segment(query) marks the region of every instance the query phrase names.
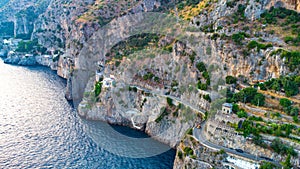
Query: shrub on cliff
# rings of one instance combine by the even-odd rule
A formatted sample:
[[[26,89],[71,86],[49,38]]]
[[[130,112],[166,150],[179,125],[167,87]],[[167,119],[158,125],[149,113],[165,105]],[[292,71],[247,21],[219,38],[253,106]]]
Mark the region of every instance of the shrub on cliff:
[[[226,84],[236,84],[237,80],[237,78],[232,76],[227,76],[226,79]]]
[[[173,100],[171,98],[167,97],[167,101],[168,105],[172,107],[173,105]]]
[[[99,96],[100,92],[101,93],[102,86],[102,82],[97,82],[95,85],[95,90],[94,88],[95,94],[96,97]]]
[[[201,72],[202,72],[206,71],[206,67],[204,63],[202,62],[200,62],[196,64],[197,69]]]

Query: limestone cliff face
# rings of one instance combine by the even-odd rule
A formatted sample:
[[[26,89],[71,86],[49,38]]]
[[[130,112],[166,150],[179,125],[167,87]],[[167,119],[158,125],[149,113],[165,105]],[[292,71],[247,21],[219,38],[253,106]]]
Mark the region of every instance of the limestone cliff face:
[[[295,10],[299,12],[300,12],[300,1],[298,0],[271,0],[271,3],[270,1],[269,6],[282,7],[284,7],[288,9]]]
[[[50,2],[50,0],[40,0],[42,1],[34,0],[10,0],[10,1],[0,8],[0,17],[1,19],[0,24],[3,24],[12,23],[14,24],[9,24],[9,27],[6,26],[7,29],[12,29],[15,37],[22,37],[28,39],[30,39],[33,31],[34,23],[37,18],[40,14],[44,13]]]
[[[199,57],[201,55],[201,60],[207,64],[213,77],[212,82],[212,86],[217,84],[228,75],[232,75],[237,76],[242,75],[247,77],[251,80],[264,79],[268,79],[272,77],[277,77],[289,73],[289,72],[282,59],[278,56],[272,56],[269,54],[277,48],[271,48],[264,50],[255,51],[255,49],[245,55],[243,50],[232,42],[225,39],[218,38],[215,40],[210,40],[213,34],[195,33],[186,31],[185,33],[190,35],[192,40],[186,40],[184,43],[192,47]],[[66,51],[64,58],[71,60],[74,65],[73,69],[78,73],[72,81],[73,83],[73,96],[77,103],[79,102],[83,96],[84,87],[88,80],[88,77],[92,75],[89,71],[95,72],[96,68],[96,62],[100,60],[104,61],[104,56],[109,47],[98,43],[105,43],[105,40],[102,39],[104,31],[94,33],[90,39],[89,36],[84,36],[83,31],[78,30],[74,30],[72,36],[77,39],[77,43],[70,43]],[[227,22],[221,18],[226,17],[235,12],[237,7],[229,8],[226,5],[226,1],[219,1],[214,7],[212,11],[208,14],[201,14],[193,20],[193,25],[199,28],[202,26],[213,23],[213,27],[217,30],[217,27],[226,27]],[[130,30],[130,24],[126,23],[131,20],[124,20],[123,24],[121,18],[117,20],[113,20],[112,24],[115,22],[119,29],[111,30],[109,33],[115,36],[112,41],[118,41],[125,37],[122,33],[126,30]],[[257,9],[251,7],[254,5],[260,5],[256,3],[258,2],[250,1],[246,6],[245,15],[249,14],[248,18],[251,19],[253,15],[259,14],[266,9],[269,2],[265,1],[260,4],[261,8]],[[274,42],[284,46],[283,41],[275,37],[262,33],[262,35],[267,42]],[[238,28],[233,27],[228,29],[221,29],[216,32],[220,34],[225,33],[229,36],[240,31]],[[93,32],[94,26],[87,24],[84,30],[90,30],[87,32]],[[66,64],[67,68],[62,66],[63,72],[67,72],[71,64]],[[242,45],[247,45],[248,40]],[[200,21],[198,26],[196,21]],[[246,2],[238,2],[242,4]],[[63,62],[67,63],[69,61],[63,61]],[[90,40],[85,42],[88,38]],[[246,9],[252,9],[249,11]],[[254,38],[253,40],[258,40]]]
[[[99,0],[54,0],[49,6],[46,12],[38,18],[36,22],[33,37],[39,39],[39,43],[53,51],[58,50],[62,51],[65,54],[61,57],[65,60],[61,60],[59,66],[62,71],[57,72],[59,75],[65,78],[69,78],[69,75],[60,72],[67,72],[72,64],[75,60],[83,46],[94,33],[104,24],[103,22],[108,22],[115,17],[129,13],[133,13],[153,10],[154,7],[157,7],[161,4],[155,0],[145,0],[137,2],[131,2],[125,5],[129,9],[121,9],[122,1],[118,2],[113,1],[111,2],[104,2],[102,7],[99,7]]]
[[[129,88],[127,84],[120,81],[116,82],[116,87],[103,89],[99,98],[93,98],[94,93],[87,89],[94,86],[93,80],[91,78],[91,83],[89,83],[86,91],[84,100],[79,106],[78,110],[80,115],[88,119],[95,120],[100,120],[108,122],[112,124],[117,124],[127,126],[144,131],[152,137],[173,147],[177,146],[182,137],[188,129],[192,127],[197,118],[195,117],[188,117],[196,113],[186,107],[179,110],[177,115],[170,113],[166,115],[158,122],[156,119],[163,113],[162,111],[167,108],[166,98],[153,94],[148,94],[140,90],[134,91],[128,91]],[[179,104],[174,100],[175,108]],[[95,104],[93,99],[99,99]]]
[[[186,130],[194,126],[195,122],[201,122],[201,115],[197,116],[198,112],[193,109],[207,109],[210,103],[201,97],[200,93],[196,88],[198,74],[191,62],[188,56],[182,56],[179,51],[181,47],[180,43],[174,43],[174,50],[170,53],[163,52],[158,54],[150,50],[140,51],[123,59],[121,63],[116,67],[113,62],[106,64],[103,74],[105,78],[104,79],[100,96],[96,97],[94,91],[94,86],[96,82],[95,75],[91,75],[83,96],[83,100],[78,107],[79,114],[87,119],[108,121],[110,123],[124,125],[143,130],[151,136],[158,140],[175,147],[184,135]],[[150,79],[146,80],[142,77],[151,70],[156,77],[156,82]],[[111,85],[107,86],[107,77],[113,77],[115,85]],[[168,97],[172,98],[174,106],[170,106],[166,101]],[[178,84],[172,88],[172,86],[176,82]],[[171,86],[166,89],[165,86]],[[188,105],[194,105],[190,108]],[[158,120],[161,115],[162,119]],[[169,93],[169,95],[164,94]]]

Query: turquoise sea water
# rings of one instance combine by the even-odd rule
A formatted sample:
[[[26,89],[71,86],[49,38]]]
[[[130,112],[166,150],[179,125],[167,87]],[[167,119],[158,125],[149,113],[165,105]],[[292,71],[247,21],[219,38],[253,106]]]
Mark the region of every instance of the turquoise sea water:
[[[82,120],[77,114],[69,103],[64,99],[64,93],[65,81],[57,76],[53,71],[43,67],[22,67],[3,64],[3,60],[0,60],[0,168],[88,168],[118,168],[122,169],[131,168],[172,168],[175,154],[175,151],[160,143],[152,139],[147,139],[146,142],[141,139],[142,144],[135,143],[133,152],[132,145],[128,146],[130,143],[130,138],[148,138],[145,134],[125,127],[115,126],[110,126],[105,123]],[[158,155],[146,157],[149,149],[165,149],[170,150]],[[144,158],[137,158],[123,157],[126,152],[134,153],[139,151]],[[128,137],[129,142],[122,138],[122,144],[114,144],[118,140],[121,134]],[[116,149],[123,155],[118,155],[111,153],[110,148]],[[119,134],[113,134],[112,130]]]

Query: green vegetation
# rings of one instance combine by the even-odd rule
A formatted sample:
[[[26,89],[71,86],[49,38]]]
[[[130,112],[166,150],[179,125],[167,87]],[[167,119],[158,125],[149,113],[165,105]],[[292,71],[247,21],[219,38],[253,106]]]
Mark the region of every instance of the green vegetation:
[[[262,90],[269,90],[280,91],[284,91],[286,96],[288,97],[296,95],[299,93],[299,87],[300,83],[299,82],[300,76],[284,76],[286,77],[280,76],[279,78],[275,79],[273,79],[269,80],[262,84],[259,84]]]
[[[262,164],[261,164],[259,169],[279,169],[276,165],[270,162],[263,161]]]
[[[199,0],[186,0],[182,1],[177,1],[180,3],[177,4],[177,8],[180,10],[184,9],[185,6],[190,6],[194,7],[201,1]]]
[[[233,41],[234,42],[238,45],[242,45],[242,41],[246,38],[244,37],[250,37],[250,35],[249,35],[244,32],[239,32],[237,33],[232,35],[231,38]]]
[[[277,8],[271,7],[270,10],[265,12],[266,13],[261,14],[262,19],[263,17],[263,21],[264,23],[273,24],[277,24],[279,19],[285,19],[285,23],[283,24],[288,25],[294,23],[296,23],[300,21],[300,15],[295,11],[280,7],[281,8]]]
[[[280,100],[280,105],[284,107],[285,108],[289,107],[293,104],[292,103],[289,99],[283,98],[281,99]]]
[[[219,154],[225,154],[226,153],[224,149],[220,149]]]
[[[295,122],[297,123],[299,119],[298,118],[299,113],[299,109],[298,107],[294,107],[292,106],[292,102],[289,100],[285,98],[281,98],[283,99],[280,99],[280,104],[282,107],[285,113],[286,113],[291,116],[293,116],[294,123]]]
[[[191,128],[187,130],[187,134],[189,135],[193,135],[193,129]]]
[[[211,102],[211,99],[209,94],[205,95],[202,97],[209,102]]]
[[[202,72],[206,71],[206,67],[204,63],[202,62],[200,62],[196,64],[196,68],[201,72]]]
[[[269,11],[267,11],[261,15],[262,21],[265,25],[266,23],[270,24],[279,25],[284,28],[282,29],[285,30],[290,30],[293,36],[286,36],[284,39],[285,42],[294,46],[299,46],[300,44],[300,23],[299,25],[300,19],[300,15],[295,11],[283,8],[277,8],[271,7]]]
[[[297,156],[297,152],[292,148],[294,147],[290,147],[284,144],[283,143],[280,139],[277,138],[273,140],[271,144],[271,148],[277,153],[282,155],[286,155],[286,154],[294,156],[294,157]]]
[[[214,24],[208,24],[210,25],[206,25],[200,28],[201,31],[207,33],[213,33],[214,32],[213,25]]]
[[[148,34],[144,33],[144,34],[135,35],[128,38],[124,41],[121,42],[117,44],[113,47],[112,48],[110,52],[105,55],[108,56],[109,56],[114,58],[120,60],[124,57],[122,56],[129,56],[129,55],[134,53],[135,52],[143,49],[147,46],[151,44],[152,45],[157,46],[158,41],[160,37],[156,34]]]
[[[232,109],[233,113],[238,113],[236,112],[240,111],[238,104],[234,103]]]
[[[19,42],[18,46],[16,50],[18,52],[28,53],[33,52],[40,52],[42,54],[46,54],[47,48],[43,47],[44,46],[39,45],[37,39],[32,40],[34,41],[23,41]]]
[[[205,70],[202,74],[202,77],[205,79],[209,79],[209,73],[206,71]]]
[[[226,76],[226,84],[236,84],[237,80],[238,79],[232,76]]]
[[[189,56],[191,63],[194,64],[196,54],[194,52],[193,54]]]
[[[226,6],[230,7],[231,8],[235,7],[236,6],[237,0],[230,0],[226,2]]]
[[[180,152],[179,150],[177,154],[179,159],[182,159],[183,157],[183,155],[181,151]]]
[[[23,53],[27,52],[30,52],[35,49],[33,48],[38,46],[38,44],[37,40],[33,40],[35,41],[26,41],[28,42],[23,41],[19,42],[18,47],[16,50],[18,52],[25,52]]]
[[[238,117],[241,118],[247,118],[248,116],[247,112],[243,111],[245,110],[241,110],[237,112]]]
[[[189,147],[185,147],[184,150],[184,155],[187,156],[187,155],[192,156],[194,154],[193,150]]]
[[[246,18],[244,14],[245,12],[246,6],[245,6],[241,4],[239,4],[238,7],[237,12],[232,15],[233,21],[233,23],[238,23],[240,21],[245,21]]]
[[[285,64],[287,64],[290,70],[293,71],[298,68],[299,70],[300,60],[300,52],[298,51],[290,51],[292,52],[282,50],[281,57],[282,58],[286,58]]]
[[[137,90],[137,87],[133,87],[129,86],[129,89],[128,87],[129,91],[137,92],[138,88]]]
[[[262,44],[258,42],[253,40],[254,41],[250,41],[247,46],[249,48],[247,49],[252,49],[257,48],[257,52],[258,51],[261,49],[265,50],[266,49],[270,47],[273,47],[273,45],[269,43],[270,44]]]
[[[254,97],[252,101],[251,102],[252,105],[261,106],[265,105],[265,96],[262,94],[261,93],[257,93]]]
[[[167,97],[166,101],[167,99],[167,104],[172,107],[173,105],[173,99],[172,99],[168,97]]]
[[[210,85],[210,76],[208,72],[207,71],[205,64],[203,62],[199,62],[196,64],[196,68],[200,71],[198,72],[202,72],[202,76],[205,81],[205,83],[202,83],[200,77],[197,84],[197,88],[201,90],[207,90],[209,85]]]
[[[234,94],[229,91],[227,93],[227,102],[238,102],[238,101],[246,103],[250,103],[257,106],[263,106],[265,103],[265,96],[257,92],[257,89],[251,87],[247,87],[249,88],[246,88],[237,93]]]
[[[151,80],[156,76],[151,72],[146,72],[148,73],[144,75],[143,78],[145,80]]]
[[[208,85],[206,84],[201,83],[201,81],[198,81],[197,86],[198,89],[203,90],[207,90],[208,89]]]
[[[287,51],[283,49],[279,49],[271,53],[271,55],[275,55],[280,54],[281,59],[282,58],[286,58],[285,64],[288,65],[289,69],[292,71],[296,70],[298,68],[299,70],[300,58],[300,52],[298,51]]]
[[[169,113],[166,107],[162,107],[160,111],[161,113],[157,119],[155,119],[155,122],[158,123],[166,116],[169,114]]]
[[[103,82],[96,82],[94,90],[95,94],[95,97],[98,97],[101,92]]]
[[[293,140],[297,142],[299,142],[300,141],[294,138],[295,137],[290,136],[291,133],[296,134],[297,134],[298,130],[296,126],[291,124],[279,124],[271,122],[267,121],[269,122],[264,121],[262,117],[252,116],[251,116],[242,122],[242,123],[241,127],[235,126],[237,131],[239,131],[243,133],[244,137],[246,137],[252,135],[253,137],[253,142],[258,145],[266,148],[266,144],[262,141],[262,136],[261,138],[260,133],[268,134],[271,135],[279,137],[285,137]],[[283,144],[278,140],[274,140],[272,144],[273,144],[273,148],[271,145],[275,152],[284,154],[285,153],[289,153],[294,156],[295,154],[292,147],[288,147]]]
[[[285,161],[283,162],[282,163],[283,169],[289,169],[293,168],[293,164],[292,166],[290,159],[291,161],[291,156],[289,153]]]

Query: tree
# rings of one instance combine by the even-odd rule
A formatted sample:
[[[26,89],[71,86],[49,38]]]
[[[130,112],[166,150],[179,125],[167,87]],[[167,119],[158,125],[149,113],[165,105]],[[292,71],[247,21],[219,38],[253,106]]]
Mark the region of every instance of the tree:
[[[258,106],[263,106],[265,103],[265,96],[263,95],[264,94],[258,93],[254,96],[254,98],[251,102],[251,104]]]
[[[280,105],[284,108],[289,107],[293,104],[292,103],[289,99],[283,98],[280,99]]]
[[[280,91],[280,85],[278,81],[279,80],[274,80],[274,81],[271,86],[271,89],[276,91]]]
[[[263,83],[261,83],[257,85],[260,87],[260,90],[267,90],[266,85]]]
[[[205,79],[209,79],[209,73],[206,71],[205,70],[202,74],[202,75]]]
[[[204,63],[202,62],[200,62],[196,64],[197,69],[201,72],[202,72],[206,71],[206,67]]]
[[[245,117],[246,119],[248,116],[248,115],[244,110],[240,110],[242,111],[237,112],[238,117],[241,118]]]
[[[282,163],[284,169],[291,169],[293,166],[290,161],[291,160],[291,156],[289,153],[285,161],[283,162]]]
[[[292,148],[294,147],[290,147],[286,145],[278,138],[277,138],[273,140],[271,144],[271,147],[276,153],[284,155],[282,154],[289,154],[295,157],[296,155],[297,157],[297,152]]]
[[[299,87],[300,85],[300,76],[296,76],[298,77],[295,77],[294,81]]]
[[[292,107],[291,112],[290,110],[290,115],[293,116],[298,116],[299,114],[299,108],[297,107]]]
[[[238,104],[233,104],[232,109],[233,112],[236,113],[239,111],[239,107]]]
[[[252,101],[257,93],[257,89],[249,87],[242,90],[243,94],[244,92],[244,97],[245,101],[249,103],[250,102]]]
[[[167,97],[167,102],[169,106],[173,106],[173,100],[171,98]]]
[[[286,96],[291,97],[289,96],[294,96],[294,95],[298,94],[299,91],[298,87],[299,89],[299,87],[296,82],[292,81],[288,79],[285,79],[283,85],[283,87],[285,91]]]
[[[99,97],[100,92],[101,94],[102,84],[104,82],[97,82],[95,85],[95,89],[94,90],[96,98],[98,95]]]
[[[237,80],[238,79],[232,76],[227,76],[226,79],[226,84],[236,84]]]
[[[269,162],[263,161],[263,162],[260,167],[259,169],[276,169],[279,167],[275,167],[277,166]]]
[[[200,83],[202,82],[200,80],[197,85],[198,87],[198,89],[203,90],[207,90],[208,87],[207,84]]]
[[[209,94],[205,95],[202,97],[209,102],[211,102],[211,99]]]
[[[293,116],[293,121],[296,123],[300,122],[299,121],[298,116]]]

